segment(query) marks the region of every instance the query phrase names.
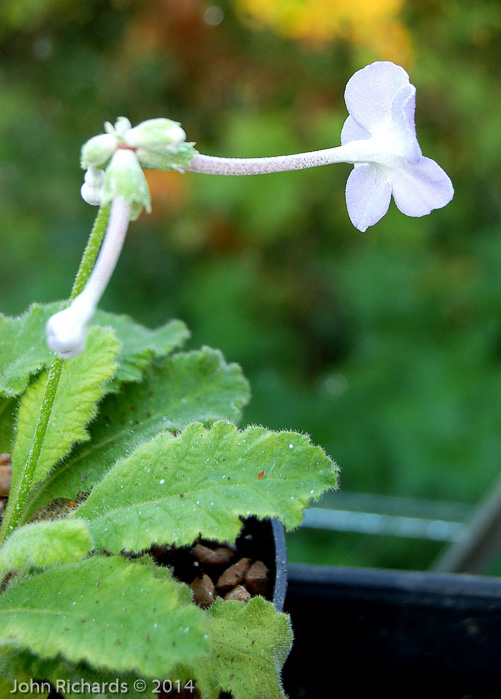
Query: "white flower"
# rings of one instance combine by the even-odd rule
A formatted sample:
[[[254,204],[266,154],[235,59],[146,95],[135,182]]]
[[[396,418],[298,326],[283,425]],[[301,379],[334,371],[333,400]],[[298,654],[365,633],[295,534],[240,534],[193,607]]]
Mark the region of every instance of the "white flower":
[[[388,210],[392,194],[399,209],[408,216],[422,216],[446,205],[454,197],[451,180],[435,161],[423,157],[416,136],[414,121],[415,103],[415,89],[404,69],[390,62],[376,62],[357,72],[348,82],[345,93],[346,103],[350,114],[342,129],[342,146],[312,152],[261,158],[224,158],[196,154],[187,168],[194,172],[225,175],[253,175],[279,172],[320,166],[343,162],[356,165],[347,182],[346,197],[349,215],[354,225],[362,231],[377,222]]]
[[[436,162],[423,156],[417,140],[414,120],[416,91],[404,69],[390,62],[376,62],[359,71],[349,80],[345,92],[345,100],[350,115],[344,125],[341,136],[345,158],[356,165],[346,185],[346,196],[348,212],[354,225],[362,231],[375,224],[387,212],[392,194],[398,208],[406,215],[418,217],[429,214],[433,210],[444,206],[453,198],[453,188],[450,179]]]

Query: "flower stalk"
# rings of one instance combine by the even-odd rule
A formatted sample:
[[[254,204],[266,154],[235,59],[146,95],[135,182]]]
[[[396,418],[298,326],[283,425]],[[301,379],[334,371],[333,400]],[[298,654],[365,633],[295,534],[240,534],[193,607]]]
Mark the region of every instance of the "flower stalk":
[[[0,530],[0,546],[22,522],[23,513],[31,488],[46,434],[51,417],[60,377],[65,361],[59,357],[55,357],[49,369],[49,373],[41,408],[31,447],[26,461],[19,476],[15,473],[7,506]],[[75,280],[70,298],[74,300],[85,286],[90,276],[99,253],[110,215],[110,206],[102,206],[99,210],[80,264]]]

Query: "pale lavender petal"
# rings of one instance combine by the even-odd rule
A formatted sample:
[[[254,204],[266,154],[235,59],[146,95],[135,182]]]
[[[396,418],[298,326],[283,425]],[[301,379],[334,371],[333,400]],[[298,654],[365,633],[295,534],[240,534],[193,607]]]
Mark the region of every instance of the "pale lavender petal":
[[[369,164],[356,165],[348,178],[346,189],[346,199],[349,216],[354,226],[363,232],[382,218],[388,210],[391,197],[391,186],[389,181],[379,169]]]
[[[341,143],[344,145],[352,141],[361,140],[365,140],[370,138],[371,134],[360,126],[351,116],[348,116],[344,124],[341,134]]]
[[[345,91],[345,99],[348,110],[351,115],[359,125],[369,131],[391,118],[392,105],[397,94],[401,88],[409,84],[409,77],[404,69],[390,62],[376,62],[356,72],[348,82]]]
[[[394,99],[391,111],[392,126],[395,136],[399,141],[401,155],[411,162],[417,162],[421,159],[422,153],[416,136],[415,121],[415,100],[416,90],[413,85],[409,84],[400,89]]]
[[[420,217],[428,214],[433,210],[444,206],[452,200],[454,192],[452,182],[445,172],[434,160],[424,157],[417,163],[409,163],[401,169],[392,172],[391,177],[392,192],[397,206],[401,212],[409,216]]]

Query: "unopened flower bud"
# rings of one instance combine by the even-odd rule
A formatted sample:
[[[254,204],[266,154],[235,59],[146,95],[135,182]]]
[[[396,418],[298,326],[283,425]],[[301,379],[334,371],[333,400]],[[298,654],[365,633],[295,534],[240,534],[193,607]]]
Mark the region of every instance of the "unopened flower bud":
[[[106,132],[113,135],[120,140],[122,140],[126,132],[131,129],[131,123],[129,119],[122,116],[117,118],[114,126],[109,122],[105,122],[105,128]]]
[[[147,182],[136,155],[133,151],[127,148],[119,148],[114,154],[105,172],[101,200],[101,204],[108,204],[118,197],[127,203],[131,208],[131,220],[137,219],[144,205],[148,213],[151,209],[150,194]]]
[[[113,135],[108,133],[96,136],[92,138],[83,145],[81,152],[81,165],[83,169],[94,168],[103,168],[110,159],[117,148],[117,138]]]
[[[46,329],[47,343],[50,350],[54,351],[60,358],[67,359],[76,356],[82,352],[85,348],[87,339],[88,325],[95,311],[94,305],[90,305],[84,295],[79,295],[72,303],[69,307],[57,313],[50,318],[47,324]]]
[[[105,171],[90,167],[87,171],[84,177],[84,183],[81,188],[81,196],[89,205],[100,205],[102,198],[102,192],[104,181],[104,172]]]
[[[192,143],[185,143],[186,135],[179,123],[165,118],[158,118],[145,121],[125,133],[124,138],[125,143],[135,149],[139,161],[142,167],[153,169],[161,169],[165,170],[172,169],[182,171],[188,166],[196,153]]]
[[[165,118],[158,118],[145,121],[135,127],[128,130],[124,137],[126,144],[134,148],[141,148],[157,150],[167,148],[173,153],[177,146],[185,141],[186,135],[180,124],[169,119]]]

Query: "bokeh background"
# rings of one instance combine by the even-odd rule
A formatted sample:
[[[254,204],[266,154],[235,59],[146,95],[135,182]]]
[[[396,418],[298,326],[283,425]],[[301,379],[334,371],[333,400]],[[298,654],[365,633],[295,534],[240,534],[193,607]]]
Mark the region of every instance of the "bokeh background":
[[[346,111],[342,95],[348,78],[358,69],[375,60],[392,60],[406,67],[417,90],[417,128],[423,152],[439,162],[454,181],[456,195],[451,205],[422,219],[405,218],[393,205],[383,221],[363,234],[351,227],[343,193],[350,165],[338,165],[307,171],[243,179],[149,172],[154,211],[132,224],[123,254],[101,307],[129,315],[151,327],[178,316],[192,329],[191,347],[207,344],[222,349],[228,360],[241,363],[254,394],[243,421],[308,432],[342,467],[341,492],[475,506],[495,485],[501,466],[501,87],[500,83],[501,7],[498,0],[47,0],[1,0],[0,9],[0,308],[6,315],[20,314],[33,301],[46,302],[67,297],[95,212],[80,199],[80,145],[121,114],[134,123],[162,115],[179,121],[202,153],[239,157],[291,153],[338,145]],[[301,529],[289,537],[290,559],[304,562],[428,569],[442,545],[431,540]]]

